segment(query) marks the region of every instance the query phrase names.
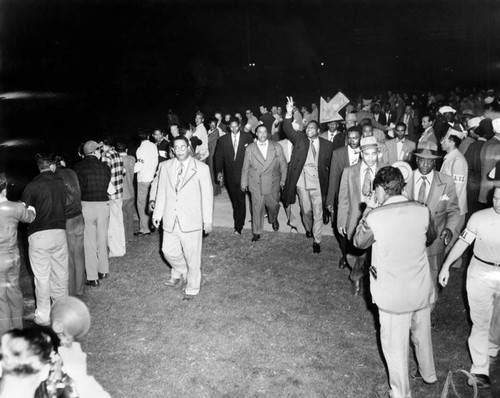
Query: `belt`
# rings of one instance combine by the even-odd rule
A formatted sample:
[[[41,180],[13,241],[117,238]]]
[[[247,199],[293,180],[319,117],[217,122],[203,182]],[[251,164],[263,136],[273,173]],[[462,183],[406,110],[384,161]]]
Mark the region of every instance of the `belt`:
[[[489,262],[484,260],[480,258],[474,254],[474,257],[481,262],[488,265],[496,267],[500,267],[500,262]]]

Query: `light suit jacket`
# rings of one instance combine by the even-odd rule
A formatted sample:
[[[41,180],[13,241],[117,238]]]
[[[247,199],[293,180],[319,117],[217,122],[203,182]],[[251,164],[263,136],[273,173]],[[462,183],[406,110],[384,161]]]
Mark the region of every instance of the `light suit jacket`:
[[[426,204],[430,211],[437,233],[438,238],[426,249],[429,256],[444,252],[445,246],[443,241],[439,237],[444,228],[448,228],[453,233],[457,226],[460,219],[460,209],[458,204],[458,200],[454,184],[452,178],[434,170],[434,175],[427,199]],[[413,172],[410,177],[405,188],[410,200],[416,200],[418,195],[414,190],[414,178],[415,172]]]
[[[362,206],[361,197],[361,182],[360,177],[362,161],[361,159],[356,165],[345,168],[342,174],[340,185],[340,189],[338,193],[338,205],[337,224],[338,228],[346,228],[347,239],[352,239],[357,225],[362,216],[364,209]],[[377,162],[375,165],[375,173],[381,168],[387,166],[387,164]]]
[[[281,145],[272,141],[268,140],[268,145],[266,159],[262,156],[262,154],[258,147],[258,141],[247,146],[243,164],[241,180],[241,189],[248,188],[253,193],[264,195],[274,192],[278,192],[284,184],[286,180],[287,168],[287,163]]]
[[[370,274],[370,288],[373,300],[381,310],[392,313],[405,313],[415,311],[426,307],[435,302],[435,292],[426,251],[426,243],[432,241],[436,235],[428,208],[416,202],[409,201],[401,194],[387,199],[383,205],[370,212],[358,225],[354,238],[354,245],[362,249],[366,249],[373,244],[372,253],[372,265],[376,268],[377,278]]]
[[[385,142],[387,150],[388,159],[388,163],[391,165],[398,161],[397,143],[397,139],[395,138]],[[413,152],[416,148],[416,143],[406,138],[403,143],[402,152],[409,154],[402,160],[409,162],[413,154]]]
[[[158,171],[158,188],[155,207],[153,214],[153,219],[163,219],[163,228],[165,231],[172,232],[177,219],[180,228],[182,232],[190,232],[203,229],[203,224],[212,224],[213,220],[213,187],[210,176],[209,167],[204,163],[190,157],[189,162],[182,181],[179,188],[176,193],[175,187],[177,180],[177,160],[173,159],[162,162]]]

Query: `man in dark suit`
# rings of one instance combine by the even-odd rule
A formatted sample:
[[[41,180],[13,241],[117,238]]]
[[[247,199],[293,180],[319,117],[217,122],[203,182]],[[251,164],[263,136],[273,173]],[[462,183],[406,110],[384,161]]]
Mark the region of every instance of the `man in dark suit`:
[[[407,138],[414,142],[418,142],[419,136],[417,131],[418,125],[418,118],[414,116],[414,111],[410,105],[406,105],[404,113],[398,121],[398,123],[403,122],[406,126],[406,134]]]
[[[398,161],[404,161],[410,163],[412,158],[413,152],[416,148],[416,144],[406,136],[406,130],[407,126],[403,122],[399,122],[396,126],[395,131],[396,137],[390,140],[387,140],[386,143],[388,162],[391,165]]]
[[[232,134],[227,134],[221,137],[218,141],[215,154],[215,167],[217,178],[220,183],[224,177],[224,183],[229,195],[233,209],[234,229],[235,233],[240,235],[245,221],[246,213],[246,193],[240,190],[241,178],[241,174],[246,147],[253,142],[253,138],[251,134],[244,132],[240,132],[240,123],[238,119],[232,119],[229,126]]]
[[[249,191],[251,196],[252,208],[252,231],[253,233],[252,242],[258,241],[263,230],[266,207],[268,212],[268,220],[272,225],[274,232],[279,230],[278,214],[280,205],[280,190],[284,185],[287,172],[287,163],[281,145],[269,140],[266,125],[262,125],[256,128],[257,141],[247,146],[244,159],[241,181],[241,188],[243,192]]]
[[[388,126],[392,123],[395,123],[395,114],[391,111],[391,107],[389,103],[386,103],[384,106],[383,112],[380,114],[378,122],[384,126]]]
[[[341,131],[339,122],[335,121],[328,122],[328,131],[320,134],[319,137],[323,138],[333,143],[333,150],[346,146],[346,132]]]
[[[339,244],[342,253],[342,257],[339,262],[339,268],[344,268],[348,265],[346,260],[348,244],[346,237],[339,233],[337,224],[338,214],[337,208],[338,204],[338,196],[342,174],[343,170],[358,163],[359,159],[359,147],[361,132],[358,126],[353,126],[348,129],[347,134],[348,145],[337,149],[333,151],[331,160],[329,180],[328,191],[326,202],[326,207],[332,215],[332,224],[334,234]]]
[[[283,192],[282,199],[286,206],[295,202],[297,193],[307,237],[314,237],[313,246],[313,253],[321,253],[320,245],[322,237],[323,215],[328,187],[330,166],[333,147],[332,143],[319,137],[319,126],[317,121],[310,121],[306,127],[305,134],[295,130],[292,125],[292,120],[294,103],[292,97],[288,97],[286,107],[287,113],[283,123],[284,130],[287,137],[293,144],[293,150],[290,161],[286,183]]]

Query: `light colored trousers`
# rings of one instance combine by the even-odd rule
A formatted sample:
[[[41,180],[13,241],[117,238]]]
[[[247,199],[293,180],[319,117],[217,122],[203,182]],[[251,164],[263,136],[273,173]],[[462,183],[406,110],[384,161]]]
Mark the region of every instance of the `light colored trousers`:
[[[298,226],[300,222],[300,207],[297,199],[296,202],[292,204],[290,204],[285,208],[285,212],[287,217],[289,227],[293,227],[298,228]]]
[[[125,242],[125,236],[123,215],[122,206],[122,198],[110,200],[110,214],[108,232],[108,239],[109,257],[120,257],[126,254]]]
[[[151,233],[149,225],[150,216],[147,213],[147,202],[149,191],[152,182],[137,182],[137,210],[139,218],[139,232],[144,233]]]
[[[429,306],[420,310],[412,312],[399,314],[389,313],[379,309],[380,331],[381,344],[384,356],[387,363],[392,398],[404,398],[411,397],[411,393],[409,381],[409,336],[411,331],[411,340],[414,345],[419,371],[425,381],[431,383],[437,380],[434,363],[431,334],[431,308]]]
[[[470,352],[472,360],[471,373],[482,374],[489,375],[489,355],[496,356],[499,348],[497,339],[498,333],[490,333],[490,327],[494,326],[491,320],[498,321],[498,313],[493,318],[495,301],[500,296],[500,268],[481,263],[473,257],[468,269],[466,285],[471,319],[473,323],[470,335],[468,340]]]
[[[109,202],[92,202],[82,201],[82,211],[85,223],[84,232],[84,240],[85,264],[87,276],[87,280],[98,280],[98,272],[103,273],[109,273],[108,250],[108,245],[107,240],[109,223],[110,209]]]
[[[50,323],[51,298],[54,300],[68,295],[68,252],[66,234],[64,229],[53,229],[36,232],[30,235],[28,240],[29,244],[29,257],[35,280],[35,286],[36,304],[35,317],[39,322],[46,323]]]
[[[14,328],[23,328],[22,318],[23,314],[23,298],[19,283],[20,268],[21,264],[19,250],[16,245],[15,250],[5,252],[0,250],[0,335]]]
[[[199,293],[201,281],[201,261],[202,239],[202,229],[191,232],[181,232],[178,221],[176,221],[172,232],[164,231],[162,249],[164,256],[172,268],[171,273],[172,278],[182,278],[187,282],[185,290],[185,294],[196,295]]]
[[[274,223],[277,219],[280,206],[279,202],[280,192],[278,191],[263,195],[259,192],[255,193],[250,191],[251,196],[252,216],[252,232],[255,234],[262,234],[263,232],[266,207],[268,211],[268,220],[270,224]]]
[[[297,186],[297,193],[299,198],[299,202],[301,210],[302,220],[306,231],[312,231],[315,243],[321,243],[322,238],[323,220],[323,206],[320,189],[305,189]]]

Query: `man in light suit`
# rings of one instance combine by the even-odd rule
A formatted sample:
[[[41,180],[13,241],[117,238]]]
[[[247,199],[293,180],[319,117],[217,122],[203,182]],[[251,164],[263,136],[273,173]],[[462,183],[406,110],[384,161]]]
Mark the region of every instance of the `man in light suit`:
[[[454,184],[452,178],[441,173],[435,170],[436,160],[440,158],[437,154],[438,146],[430,141],[424,146],[419,145],[415,153],[418,169],[414,170],[406,186],[407,195],[410,200],[415,200],[426,205],[429,209],[435,225],[438,237],[427,249],[427,253],[434,283],[437,287],[437,276],[444,259],[444,254],[446,246],[451,242],[455,230],[460,220],[460,210],[457,196]]]
[[[347,137],[348,145],[337,149],[333,151],[330,168],[328,191],[326,202],[326,206],[332,217],[332,225],[334,234],[339,244],[342,254],[339,264],[339,268],[345,268],[347,265],[347,255],[348,243],[346,237],[338,233],[338,196],[342,174],[345,168],[356,165],[359,162],[360,152],[359,148],[361,132],[359,126],[352,126],[347,131]]]
[[[302,215],[302,219],[306,232],[306,237],[313,237],[313,253],[321,253],[320,245],[322,238],[323,214],[328,187],[329,170],[333,146],[330,142],[319,137],[319,124],[315,121],[310,121],[306,127],[305,134],[294,129],[292,125],[292,114],[294,106],[293,97],[288,97],[286,107],[287,113],[283,123],[285,134],[294,146],[288,170],[286,183],[283,190],[282,199],[287,207],[295,201],[298,194]]]
[[[387,165],[379,161],[378,143],[374,136],[370,136],[361,139],[360,144],[362,161],[353,166],[345,168],[342,174],[338,197],[337,224],[338,232],[349,241],[348,252],[346,257],[348,264],[351,268],[350,278],[352,286],[352,291],[354,295],[360,295],[361,291],[361,284],[364,273],[364,265],[367,253],[352,245],[352,240],[356,227],[373,195],[372,183],[376,173],[380,168]]]
[[[258,242],[263,231],[264,216],[267,208],[269,221],[272,225],[274,232],[279,230],[278,214],[279,210],[280,190],[284,185],[286,179],[287,169],[287,164],[280,145],[268,139],[268,132],[266,126],[261,125],[256,128],[257,141],[247,146],[246,148],[242,171],[241,182],[241,188],[243,192],[250,190],[252,206],[252,231],[253,233],[252,242]]]
[[[208,234],[212,231],[213,205],[213,189],[211,181],[209,167],[204,163],[189,155],[189,140],[184,136],[177,136],[173,142],[173,150],[176,158],[161,163],[158,173],[158,188],[153,216],[153,224],[157,229],[162,219],[164,232],[162,250],[172,269],[170,278],[165,284],[170,287],[175,287],[181,283],[181,279],[186,282],[183,300],[191,300],[199,293],[201,281],[201,255],[203,230]]]
[[[421,135],[419,139],[418,143],[424,145],[428,142],[426,141],[431,141],[437,144],[437,140],[435,135],[434,132],[433,126],[435,118],[433,115],[429,114],[428,115],[424,115],[421,120],[421,125],[424,130]]]
[[[246,193],[241,191],[241,173],[246,147],[253,142],[253,138],[250,133],[240,132],[240,124],[237,118],[231,120],[229,125],[231,133],[221,137],[218,141],[215,153],[215,169],[218,181],[221,182],[224,178],[224,184],[227,190],[233,209],[234,229],[234,233],[240,235],[245,221],[246,213]]]
[[[409,163],[411,161],[413,152],[416,148],[416,144],[412,141],[406,137],[406,126],[404,122],[398,122],[395,129],[396,138],[386,141],[387,154],[388,158],[388,163],[392,165],[393,164],[398,161],[405,161]]]
[[[373,244],[370,272],[370,288],[373,300],[379,309],[380,339],[383,353],[387,363],[391,397],[402,398],[411,396],[408,372],[409,350],[409,330],[415,347],[415,352],[418,363],[418,371],[412,373],[412,378],[422,380],[428,384],[433,384],[437,382],[433,356],[431,333],[431,308],[436,299],[435,290],[426,253],[426,245],[435,240],[436,234],[428,208],[418,203],[409,200],[402,194],[404,179],[399,169],[390,166],[379,169],[373,183],[377,200],[380,206],[367,213],[358,226],[354,238],[354,245],[365,250]]]

